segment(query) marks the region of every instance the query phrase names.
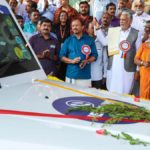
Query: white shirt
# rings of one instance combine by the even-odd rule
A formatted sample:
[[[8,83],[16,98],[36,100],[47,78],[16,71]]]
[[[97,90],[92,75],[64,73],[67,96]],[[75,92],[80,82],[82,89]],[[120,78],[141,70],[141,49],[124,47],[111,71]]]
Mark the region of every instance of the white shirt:
[[[27,14],[26,11],[26,5],[24,4],[19,4],[18,6],[17,15],[24,16],[22,15]]]
[[[139,15],[135,14],[133,15],[133,19],[131,27],[132,27],[140,31],[144,32],[144,28],[146,21],[150,20],[150,15],[146,14],[148,13],[143,12],[142,14],[138,16]]]
[[[124,68],[124,59],[120,56],[122,56],[122,51],[120,50],[119,54],[115,55],[114,56],[111,70],[107,72],[107,76],[108,80],[107,82],[107,86],[109,90],[109,91],[118,93],[123,94],[129,94],[131,90],[133,82],[134,76],[134,72],[127,72]],[[120,33],[119,43],[124,40],[126,40],[128,36],[131,29],[130,27],[129,29],[125,31],[121,30]],[[137,49],[139,44],[139,40],[137,40],[136,43],[136,49]],[[140,34],[139,37],[140,39]]]
[[[97,48],[98,56],[96,61],[91,63],[91,77],[92,81],[96,81],[101,80],[104,78],[106,78],[107,70],[108,58],[107,53],[107,49],[103,47],[106,46],[107,46],[107,37],[101,29],[100,29],[98,30],[97,30],[96,34],[97,36],[95,40],[96,48]]]

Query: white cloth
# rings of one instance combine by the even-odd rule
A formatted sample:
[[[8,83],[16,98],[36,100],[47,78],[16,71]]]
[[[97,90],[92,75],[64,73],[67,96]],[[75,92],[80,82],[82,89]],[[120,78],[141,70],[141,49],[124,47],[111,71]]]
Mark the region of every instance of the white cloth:
[[[54,13],[52,13],[48,10],[46,11],[42,14],[42,16],[47,18],[53,22],[54,15],[52,14]]]
[[[37,5],[37,9],[38,9],[41,14],[44,10],[45,1],[43,0],[39,0]]]
[[[52,22],[53,20],[54,13],[57,8],[54,4],[49,1],[48,2],[49,6],[48,4],[48,9],[47,7],[45,11],[44,9],[46,8],[44,8],[45,4],[45,1],[43,0],[39,0],[38,2],[38,6],[37,6],[39,11],[41,14],[43,16],[51,20]]]
[[[135,14],[133,16],[133,20],[131,26],[132,27],[142,32],[144,32],[144,27],[146,23],[146,21],[150,20],[150,15],[146,14],[148,13],[143,12],[142,14],[138,16],[139,15]]]
[[[97,47],[98,56],[96,61],[91,63],[91,80],[94,81],[103,80],[101,79],[106,78],[107,70],[108,59],[106,45],[107,47],[107,37],[101,29],[99,29],[98,31],[97,29],[96,35],[97,33],[97,38],[95,39],[96,49]]]
[[[24,16],[22,15],[27,14],[26,11],[26,5],[24,4],[19,4],[18,6],[17,15]]]
[[[66,78],[65,82],[72,84],[73,84],[83,87],[89,87],[87,88],[91,87],[91,79],[71,79],[67,77]]]
[[[39,0],[37,5],[37,9],[38,9],[40,13],[44,13],[45,9],[44,11],[45,4],[45,0]],[[54,13],[57,8],[54,4],[55,3],[51,3],[49,0],[48,3],[48,10],[46,11],[51,11],[49,12]]]
[[[97,18],[97,20],[100,20],[101,17],[106,8],[106,6],[109,2],[110,4],[110,0],[93,0],[93,2],[91,4],[90,11],[90,15]]]
[[[122,94],[129,94],[131,91],[132,86],[134,77],[134,72],[127,72],[124,68],[124,60],[125,59],[121,58],[122,52],[120,49],[120,53],[116,55],[113,57],[113,61],[111,70],[107,71],[107,87],[110,92],[114,92]],[[129,34],[131,28],[130,28],[126,31],[122,31],[121,29],[120,34],[119,43],[124,40],[126,40]],[[139,43],[137,43],[138,39],[136,42],[136,50],[138,47]]]

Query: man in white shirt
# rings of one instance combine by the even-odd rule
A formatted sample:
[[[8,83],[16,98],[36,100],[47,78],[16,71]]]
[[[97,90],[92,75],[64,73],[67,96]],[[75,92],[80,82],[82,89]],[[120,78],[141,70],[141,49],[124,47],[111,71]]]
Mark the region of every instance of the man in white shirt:
[[[101,18],[103,14],[106,9],[106,5],[111,2],[115,3],[116,4],[117,4],[117,0],[90,0],[90,14],[91,16],[96,17],[97,20],[101,20],[99,19]]]
[[[134,74],[136,71],[136,66],[134,63],[134,59],[135,55],[140,43],[140,36],[137,30],[133,28],[131,28],[132,19],[132,15],[130,12],[124,11],[123,11],[120,17],[120,25],[121,29],[119,35],[118,34],[119,38],[118,44],[119,54],[113,56],[113,57],[110,62],[110,58],[109,60],[108,65],[107,78],[107,87],[109,91],[118,93],[123,94],[128,94],[131,92],[134,79]]]
[[[106,80],[107,72],[108,56],[107,51],[109,50],[107,49],[108,41],[107,36],[109,27],[111,22],[111,17],[109,13],[108,12],[104,12],[102,16],[101,22],[101,26],[100,27],[96,29],[96,33],[95,42],[98,54],[97,60],[91,64],[91,71],[92,87],[103,89],[106,89]],[[90,27],[89,25],[88,27]]]
[[[116,12],[116,16],[119,18],[123,10],[124,11],[128,11],[133,14],[134,12],[130,9],[128,8],[128,4],[129,0],[118,0],[118,4]]]
[[[150,20],[150,15],[148,15],[148,14],[144,12],[144,1],[142,0],[134,0],[133,4],[133,8],[135,12],[134,16],[133,14],[133,18],[132,25],[131,26],[136,29],[142,32],[144,32],[144,28],[146,21]]]

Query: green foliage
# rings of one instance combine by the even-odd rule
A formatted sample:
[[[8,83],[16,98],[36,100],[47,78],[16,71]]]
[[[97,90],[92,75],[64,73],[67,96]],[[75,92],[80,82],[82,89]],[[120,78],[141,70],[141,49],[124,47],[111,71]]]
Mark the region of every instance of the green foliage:
[[[146,145],[150,144],[149,142],[141,141],[141,140],[137,138],[133,138],[132,136],[128,134],[123,132],[120,134],[113,134],[105,129],[105,133],[107,133],[104,135],[109,135],[117,139],[118,141],[118,139],[122,139],[127,141],[132,145],[141,145],[148,146]]]
[[[111,104],[108,104],[96,107],[89,106],[85,106],[73,108],[69,108],[68,112],[73,111],[83,111],[90,112],[95,114],[93,117],[93,121],[96,121],[96,118],[98,118],[100,114],[107,114],[110,118],[106,121],[104,125],[113,124],[121,121],[124,119],[129,119],[134,121],[134,120],[138,121],[142,120],[146,122],[150,122],[150,111],[145,109],[144,107],[138,107],[131,105],[120,103],[115,103]],[[128,134],[123,132],[120,134],[113,134],[110,132],[106,130],[105,131],[105,135],[109,135],[117,139],[121,139],[126,140],[132,145],[141,145],[141,144],[145,146],[150,143],[142,141],[141,140],[137,138],[133,138],[132,136]]]
[[[68,112],[76,110],[81,111],[91,112],[95,114],[94,119],[95,121],[98,116],[98,115],[106,113],[110,118],[105,123],[105,125],[112,124],[122,121],[123,119],[127,119],[135,121],[142,120],[146,122],[149,122],[150,120],[150,112],[143,107],[138,107],[121,103],[114,103],[112,104],[108,104],[97,107],[87,106],[78,107],[74,108],[71,108],[67,111],[70,111]]]

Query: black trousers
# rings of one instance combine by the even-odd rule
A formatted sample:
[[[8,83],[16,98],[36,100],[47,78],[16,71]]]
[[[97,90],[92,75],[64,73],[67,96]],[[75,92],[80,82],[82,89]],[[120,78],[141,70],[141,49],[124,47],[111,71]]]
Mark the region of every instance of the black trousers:
[[[92,81],[91,83],[93,88],[100,89],[102,89],[107,90],[106,85],[106,83],[103,83],[102,80],[97,80],[99,81]]]

